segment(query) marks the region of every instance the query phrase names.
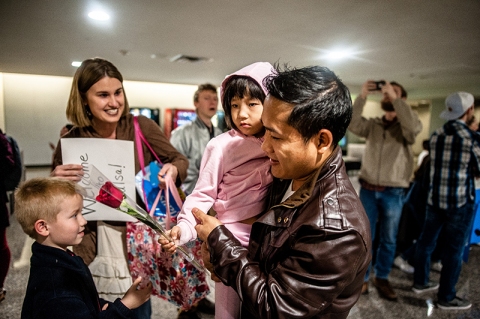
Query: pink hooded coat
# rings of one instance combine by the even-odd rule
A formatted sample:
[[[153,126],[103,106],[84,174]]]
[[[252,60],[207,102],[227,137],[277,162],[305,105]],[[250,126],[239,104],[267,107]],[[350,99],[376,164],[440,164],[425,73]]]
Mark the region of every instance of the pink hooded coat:
[[[264,139],[245,135],[233,129],[212,139],[207,145],[202,158],[199,178],[194,190],[186,199],[182,210],[177,219],[178,225],[181,229],[180,246],[198,237],[195,229],[196,221],[191,211],[195,206],[204,212],[208,212],[211,207],[216,211],[217,217],[241,242],[244,246],[248,245],[248,241],[251,225],[243,224],[238,222],[259,215],[265,208],[265,200],[269,186],[273,180],[270,171],[269,159],[260,147]],[[233,76],[248,76],[255,80],[262,88],[267,95],[268,93],[262,82],[265,77],[273,72],[271,63],[259,62],[250,65],[226,77],[222,83],[221,94],[223,96],[225,84]]]

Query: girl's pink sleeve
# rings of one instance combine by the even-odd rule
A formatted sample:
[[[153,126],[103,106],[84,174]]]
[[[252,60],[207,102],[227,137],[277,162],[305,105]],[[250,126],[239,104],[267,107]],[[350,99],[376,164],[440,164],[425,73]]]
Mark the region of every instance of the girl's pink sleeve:
[[[181,229],[181,233],[179,245],[182,245],[198,237],[194,228],[197,223],[191,211],[195,207],[207,214],[217,198],[218,192],[218,186],[221,182],[224,174],[224,156],[223,147],[218,138],[213,138],[207,145],[203,155],[199,174],[199,178],[194,189],[191,194],[187,196],[182,209],[177,218],[177,224]]]

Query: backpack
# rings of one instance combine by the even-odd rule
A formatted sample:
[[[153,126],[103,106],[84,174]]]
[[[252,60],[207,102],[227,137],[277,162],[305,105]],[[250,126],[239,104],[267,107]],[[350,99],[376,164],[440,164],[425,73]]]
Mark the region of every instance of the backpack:
[[[6,139],[10,143],[12,150],[15,164],[13,169],[7,172],[4,183],[6,191],[13,191],[19,184],[22,178],[23,168],[21,155],[19,147],[15,139],[12,137],[5,134]]]

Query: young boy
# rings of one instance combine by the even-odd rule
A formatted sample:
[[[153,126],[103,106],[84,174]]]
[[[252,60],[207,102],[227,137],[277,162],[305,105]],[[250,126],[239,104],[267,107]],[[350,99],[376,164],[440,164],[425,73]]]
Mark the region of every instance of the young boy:
[[[32,246],[31,268],[30,275],[21,315],[21,319],[38,318],[132,318],[132,309],[137,308],[149,299],[151,292],[151,286],[150,282],[144,289],[138,289],[141,278],[136,280],[122,299],[118,299],[112,303],[99,298],[90,271],[81,258],[72,253],[67,247],[79,244],[82,240],[84,235],[83,231],[87,222],[82,215],[83,202],[80,190],[74,183],[66,180],[50,178],[36,178],[27,181],[20,186],[15,193],[15,214],[24,232],[35,240]]]

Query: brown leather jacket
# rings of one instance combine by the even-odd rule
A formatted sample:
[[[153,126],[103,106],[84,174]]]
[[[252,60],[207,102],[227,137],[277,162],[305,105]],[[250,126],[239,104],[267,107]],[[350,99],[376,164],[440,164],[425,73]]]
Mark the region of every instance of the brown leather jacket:
[[[248,250],[243,248],[230,232],[222,225],[214,229],[208,238],[214,271],[223,282],[236,290],[242,301],[242,318],[346,318],[350,310],[360,296],[364,275],[371,259],[371,244],[369,222],[362,205],[347,175],[339,147],[319,170],[313,173],[303,186],[289,198],[277,206],[290,184],[289,180],[275,180],[272,189],[268,211],[253,224]]]

